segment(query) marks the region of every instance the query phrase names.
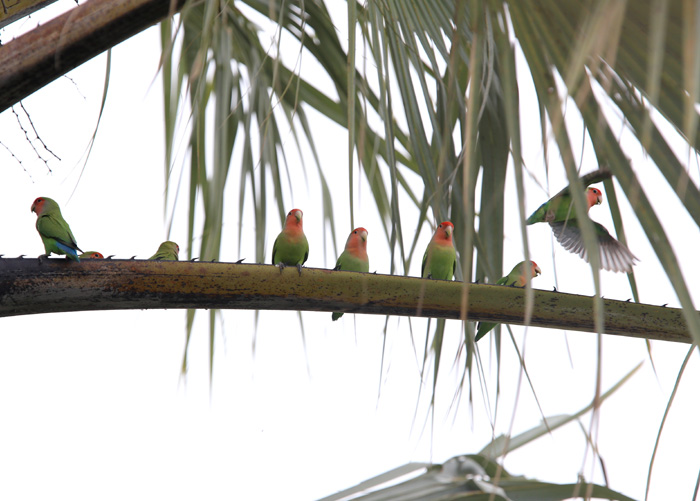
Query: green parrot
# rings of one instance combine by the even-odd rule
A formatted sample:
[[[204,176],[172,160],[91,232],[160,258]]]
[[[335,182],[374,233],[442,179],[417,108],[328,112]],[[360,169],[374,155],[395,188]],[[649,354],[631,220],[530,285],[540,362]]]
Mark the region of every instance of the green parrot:
[[[454,226],[451,222],[445,221],[438,226],[430,242],[427,247],[422,261],[421,276],[424,278],[429,278],[441,280],[452,280],[456,266],[456,253],[453,242],[452,237]]]
[[[68,258],[78,262],[80,261],[77,251],[82,251],[77,245],[76,240],[72,233],[68,224],[63,218],[58,204],[52,199],[45,197],[39,197],[33,203],[31,207],[31,211],[37,214],[36,228],[41,238],[45,248],[46,254],[39,256],[40,261],[52,253],[57,254],[64,254]]]
[[[352,271],[365,273],[369,271],[369,264],[368,255],[366,250],[368,233],[366,229],[360,227],[355,229],[349,236],[346,243],[345,249],[338,258],[334,270]],[[338,320],[344,313],[341,312],[332,312],[332,321]]]
[[[177,243],[170,241],[166,241],[161,243],[157,251],[154,255],[149,258],[149,260],[173,260],[177,261],[179,257],[179,247]]]
[[[567,250],[578,255],[587,262],[589,261],[579,223],[579,217],[576,213],[568,186],[548,201],[541,205],[526,221],[527,225],[543,222],[549,223],[555,237],[560,244]],[[631,272],[637,258],[631,253],[627,247],[610,235],[606,228],[595,221],[591,221],[599,244],[601,264],[602,269],[617,272]],[[585,187],[594,182],[598,182],[611,176],[610,170],[600,169],[580,178]],[[588,210],[595,205],[602,204],[602,192],[596,188],[588,187],[585,192]],[[589,217],[587,213],[581,217]]]
[[[503,285],[517,287],[524,287],[530,278],[534,278],[541,274],[541,271],[538,265],[533,261],[528,262],[522,261],[515,266],[508,275],[504,276],[496,282],[496,285]],[[475,342],[479,340],[494,328],[498,323],[481,322],[478,324]]]
[[[280,274],[286,266],[296,266],[300,276],[302,265],[307,261],[309,250],[309,245],[306,237],[303,231],[303,212],[298,209],[293,209],[287,214],[285,224],[283,230],[277,237],[273,245],[272,256],[272,265],[280,265]]]
[[[104,257],[100,252],[92,251],[86,251],[78,256],[82,259],[104,259]]]
[[[526,221],[527,225],[543,222],[553,223],[556,222],[564,222],[568,220],[576,219],[576,214],[569,191],[565,193],[556,195],[548,201],[541,205]],[[587,209],[602,203],[602,192],[596,188],[589,187],[586,191]]]

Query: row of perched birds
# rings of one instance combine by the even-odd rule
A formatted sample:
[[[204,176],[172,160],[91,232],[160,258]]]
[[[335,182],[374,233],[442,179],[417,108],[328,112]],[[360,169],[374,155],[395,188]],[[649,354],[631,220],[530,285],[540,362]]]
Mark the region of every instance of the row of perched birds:
[[[94,251],[84,252],[79,248],[69,226],[62,216],[58,204],[50,198],[38,197],[30,209],[37,214],[36,227],[47,251],[40,260],[52,253],[65,255],[69,258],[79,262],[81,258],[103,258],[102,254]],[[565,188],[535,211],[525,222],[529,225],[541,222],[549,223],[555,236],[564,248],[588,261],[588,257],[581,231],[569,190]],[[284,227],[274,242],[271,261],[273,265],[279,265],[281,273],[286,266],[295,266],[300,274],[309,253],[309,245],[303,230],[303,211],[294,208],[287,214]],[[456,252],[452,237],[455,227],[449,220],[439,224],[422,257],[421,275],[424,279],[452,280],[456,265]],[[601,225],[591,220],[598,240],[602,267],[611,271],[630,271],[636,257]],[[344,250],[338,258],[334,270],[369,272],[369,261],[367,251],[367,230],[361,227],[353,230],[349,236]],[[497,281],[498,285],[524,287],[528,281],[541,273],[539,266],[533,261],[517,263],[510,273]],[[175,242],[165,241],[149,260],[178,260],[179,247]],[[589,187],[586,191],[587,212],[592,206],[602,204],[602,194],[599,189]],[[478,327],[476,337],[477,341],[498,324],[481,321]],[[585,176],[581,179],[589,184],[610,175],[602,170]],[[331,319],[336,320],[342,316],[343,312],[334,312]]]
[[[99,259],[105,258],[100,252],[94,251],[83,252],[78,246],[75,238],[68,224],[62,216],[59,206],[53,199],[46,197],[39,197],[32,203],[31,210],[37,214],[36,228],[42,240],[46,253],[38,258],[42,260],[52,254],[62,254],[78,262],[84,258]],[[179,252],[179,247],[175,242],[167,241],[161,244],[157,252],[148,259],[155,260],[178,260]]]

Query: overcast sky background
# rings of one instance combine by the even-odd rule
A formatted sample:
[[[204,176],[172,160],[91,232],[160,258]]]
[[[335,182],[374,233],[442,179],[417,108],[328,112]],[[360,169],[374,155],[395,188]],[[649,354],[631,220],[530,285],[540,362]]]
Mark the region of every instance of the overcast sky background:
[[[495,434],[521,432],[539,424],[541,417],[529,387],[523,383],[514,415],[519,365],[510,341],[504,341],[499,414],[493,427],[488,408],[495,398],[495,364],[489,339],[478,343],[488,390],[474,377],[472,407],[464,394],[457,409],[451,404],[460,382],[463,358],[453,364],[460,345],[460,323],[448,322],[433,426],[429,418],[430,378],[426,380],[418,403],[426,320],[390,317],[384,348],[384,316],[348,315],[333,323],[329,313],[302,313],[307,341],[304,349],[296,312],[263,311],[256,330],[253,311],[224,311],[217,333],[213,387],[208,386],[208,327],[200,313],[190,351],[190,371],[185,381],[179,374],[185,339],[185,311],[148,311],[50,314],[0,319],[0,499],[192,499],[317,499],[410,461],[444,461],[455,455],[478,452]],[[160,52],[158,28],[152,28],[114,48],[108,101],[94,148],[81,179],[82,158],[96,123],[103,89],[106,57],[102,54],[22,102],[44,142],[61,160],[40,149],[52,172],[29,146],[12,110],[0,114],[0,208],[3,214],[0,253],[9,257],[44,253],[29,206],[38,195],[56,199],[82,248],[123,257],[148,258],[168,235],[164,208],[164,163],[162,85],[157,71]],[[661,419],[688,345],[652,342],[656,374],[651,368],[643,340],[603,335],[603,391],[643,360],[644,368],[601,408],[598,443],[611,487],[637,499],[643,499],[648,466]],[[577,412],[594,396],[598,340],[594,334],[513,327],[545,416]],[[691,499],[700,466],[698,356],[692,356],[662,437],[652,479],[650,499]],[[571,424],[509,455],[504,464],[511,473],[562,483],[574,483],[579,472],[600,484],[604,480],[577,424]],[[649,161],[638,150],[633,163],[666,226],[696,302],[700,293],[698,255],[700,233]],[[546,224],[528,228],[532,255],[544,272],[533,284],[540,289],[593,294],[589,265],[554,244]],[[342,129],[314,116],[317,144],[326,175],[341,180],[332,185],[338,229],[337,244],[341,249],[349,231],[346,136]],[[305,229],[311,245],[309,267],[332,267],[335,259],[331,245],[322,253],[323,230],[318,182],[309,161],[308,183],[299,172],[300,159],[290,156],[294,187],[286,206],[304,209]],[[629,246],[640,260],[635,270],[643,303],[678,305],[678,301],[624,197],[620,196]],[[390,253],[365,183],[358,182],[355,221],[369,230],[370,270],[388,273]],[[237,175],[232,175],[227,188],[231,193],[225,216],[224,262],[253,256],[253,241],[237,242]],[[523,258],[511,170],[507,190],[513,205],[505,227],[507,269]],[[62,0],[48,10],[0,31],[2,42],[75,4]],[[603,296],[624,300],[631,297],[625,276],[602,272]],[[540,140],[526,135],[527,164],[541,182],[545,180]],[[177,205],[171,238],[186,247],[185,205]],[[529,177],[526,210],[533,211],[548,195]],[[606,201],[590,212],[594,219],[613,230]],[[281,227],[270,204],[268,250]],[[549,180],[552,194],[566,184],[563,173],[554,168]],[[583,157],[583,173],[596,169],[589,144]],[[534,99],[522,98],[523,111],[537,115]],[[404,222],[418,213],[404,203]],[[697,184],[698,169],[694,159],[689,172]],[[15,105],[19,120],[28,128],[23,110]],[[423,249],[430,236],[425,229],[418,248]],[[172,178],[177,181],[182,165],[176,164]],[[678,142],[678,155],[687,160],[687,153]],[[419,275],[418,258],[409,273]],[[532,91],[524,82],[521,93]]]

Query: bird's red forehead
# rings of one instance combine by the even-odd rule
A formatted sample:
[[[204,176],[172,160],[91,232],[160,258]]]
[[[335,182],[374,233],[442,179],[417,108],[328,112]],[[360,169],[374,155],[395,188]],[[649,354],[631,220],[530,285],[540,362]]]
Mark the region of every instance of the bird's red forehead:
[[[41,209],[43,206],[45,201],[43,197],[39,197],[37,198],[36,198],[31,207],[31,211],[34,212]]]

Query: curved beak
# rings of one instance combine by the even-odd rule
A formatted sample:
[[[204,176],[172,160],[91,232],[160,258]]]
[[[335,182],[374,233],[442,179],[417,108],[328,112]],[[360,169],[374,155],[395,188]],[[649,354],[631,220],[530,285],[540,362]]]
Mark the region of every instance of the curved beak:
[[[539,276],[541,274],[541,270],[539,266],[537,265],[535,265],[534,268],[534,276]]]
[[[362,241],[366,241],[368,236],[368,232],[366,231],[361,231],[359,234],[362,240]]]

